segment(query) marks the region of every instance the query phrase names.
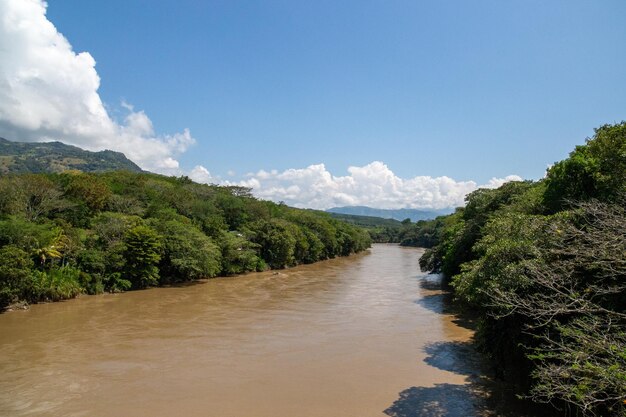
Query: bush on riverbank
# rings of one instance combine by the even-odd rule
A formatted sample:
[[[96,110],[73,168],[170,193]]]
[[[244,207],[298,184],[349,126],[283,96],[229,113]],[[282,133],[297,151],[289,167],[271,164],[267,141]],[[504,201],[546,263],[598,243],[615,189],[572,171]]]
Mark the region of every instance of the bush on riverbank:
[[[275,268],[283,268],[351,254],[368,248],[371,242],[368,233],[356,227],[333,219],[324,213],[294,209],[284,205],[255,199],[246,188],[196,184],[186,177],[166,177],[154,174],[117,171],[102,174],[73,172],[58,174],[29,174],[0,177],[0,307],[16,302],[56,301],[85,293],[93,294],[105,291],[121,291],[224,275],[229,275]]]
[[[564,160],[555,164],[541,181],[508,183],[495,190],[478,190],[468,195],[466,207],[460,208],[445,220],[437,243],[419,260],[423,269],[444,273],[450,282],[456,297],[481,312],[482,320],[477,337],[486,352],[492,356],[502,376],[514,375],[526,380],[529,388],[526,394],[535,401],[549,402],[584,415],[626,416],[626,214],[626,123],[601,126],[585,145],[579,146]]]

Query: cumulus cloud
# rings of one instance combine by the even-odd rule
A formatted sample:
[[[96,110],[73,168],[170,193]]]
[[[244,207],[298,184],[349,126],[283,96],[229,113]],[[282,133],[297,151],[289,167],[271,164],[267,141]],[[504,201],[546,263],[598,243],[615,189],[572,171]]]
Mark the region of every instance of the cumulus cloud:
[[[96,71],[94,58],[87,52],[76,53],[69,42],[46,17],[46,3],[42,0],[0,0],[0,136],[18,141],[41,141],[58,140],[92,150],[112,149],[123,152],[145,169],[166,174],[182,174],[176,158],[187,150],[195,141],[187,128],[182,132],[166,135],[156,133],[149,117],[142,111],[125,102],[120,103],[125,115],[121,120],[114,120],[107,111],[98,93],[100,79]],[[218,176],[213,176],[204,166],[197,166],[187,174],[197,182],[250,186],[256,196],[297,206],[324,209],[334,206],[353,205],[367,205],[382,208],[444,208],[462,205],[465,195],[479,187],[474,181],[456,181],[451,178],[422,176],[406,179],[396,176],[384,163],[376,161],[361,167],[349,167],[346,176],[333,176],[322,163],[298,169],[263,171],[248,175],[240,182],[224,181]],[[520,179],[516,175],[503,178],[492,178],[484,187],[496,187],[507,181]]]
[[[199,183],[212,184],[210,183],[216,184],[220,182],[220,179],[217,177],[213,177],[209,171],[203,166],[200,165],[196,166],[189,172],[188,177],[194,181]]]
[[[516,175],[510,175],[503,178],[491,178],[488,183],[480,186],[479,188],[497,188],[499,187],[505,183],[513,181],[522,181],[522,178]]]
[[[224,185],[238,185],[252,188],[255,196],[275,201],[283,201],[290,205],[306,208],[325,209],[336,206],[363,205],[379,208],[390,208],[439,209],[462,206],[466,195],[478,188],[495,188],[509,181],[521,181],[520,176],[512,175],[502,178],[492,178],[487,184],[479,185],[473,181],[457,181],[446,176],[439,177],[421,176],[405,179],[399,177],[383,162],[376,161],[361,167],[352,166],[348,168],[348,176],[333,176],[323,164],[312,165],[302,169],[290,169],[280,172],[275,170],[269,171],[262,170],[253,174],[248,174],[246,179],[239,182],[223,181]]]
[[[188,130],[170,135],[156,135],[150,118],[142,111],[135,111],[131,105],[121,103],[127,113],[123,121],[117,122],[110,117],[98,93],[100,79],[95,69],[95,59],[87,52],[75,53],[67,40],[46,17],[46,3],[41,0],[1,0],[0,5],[0,136],[19,141],[43,141],[58,140],[92,150],[112,149],[123,152],[144,169],[165,173],[178,173],[178,163],[175,158],[195,142]]]

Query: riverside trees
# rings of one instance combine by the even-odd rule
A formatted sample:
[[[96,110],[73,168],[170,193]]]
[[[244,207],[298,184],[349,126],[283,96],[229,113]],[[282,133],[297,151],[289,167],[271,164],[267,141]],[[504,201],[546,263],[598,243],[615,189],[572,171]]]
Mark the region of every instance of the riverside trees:
[[[525,380],[530,387],[526,394],[532,399],[574,409],[584,415],[626,415],[626,199],[626,123],[601,126],[585,145],[578,146],[566,160],[554,164],[543,181],[508,183],[495,190],[479,190],[466,196],[467,205],[448,217],[437,244],[426,252],[420,263],[425,270],[444,272],[458,298],[479,312],[482,316],[477,339],[494,360],[501,376],[513,375]]]
[[[224,275],[286,267],[354,253],[371,246],[367,231],[330,218],[327,214],[297,209],[253,198],[247,188],[197,184],[185,177],[166,177],[153,174],[118,171],[101,174],[70,172],[59,174],[26,174],[0,177],[0,307],[16,301],[34,302],[72,297],[82,292],[119,291]]]

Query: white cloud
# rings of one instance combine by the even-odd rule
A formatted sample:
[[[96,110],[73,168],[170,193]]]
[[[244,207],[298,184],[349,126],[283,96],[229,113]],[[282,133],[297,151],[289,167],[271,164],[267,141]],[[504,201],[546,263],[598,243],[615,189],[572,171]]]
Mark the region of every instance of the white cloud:
[[[301,169],[289,169],[282,172],[261,170],[255,174],[248,174],[246,179],[236,183],[227,181],[223,184],[251,187],[255,196],[275,201],[283,201],[290,205],[309,208],[324,209],[336,206],[363,205],[379,208],[391,208],[441,209],[463,205],[465,195],[479,188],[497,188],[505,182],[522,180],[519,176],[511,175],[504,178],[493,178],[485,185],[479,185],[473,181],[457,181],[445,176],[441,177],[419,176],[407,179],[399,178],[383,162],[375,161],[359,168],[354,166],[348,168],[348,176],[333,176],[322,163]]]
[[[165,173],[178,173],[178,163],[175,158],[195,142],[188,130],[170,135],[156,135],[151,121],[143,111],[135,111],[132,105],[121,103],[127,114],[122,123],[112,120],[98,94],[100,79],[95,69],[95,60],[88,52],[74,53],[71,45],[46,17],[46,3],[41,0],[1,0],[0,5],[0,136],[10,140],[29,141],[41,141],[58,140],[92,150],[110,149],[123,152],[144,169]]]
[[[194,181],[200,183],[204,183],[208,184],[213,183],[220,183],[220,177],[213,177],[207,169],[203,166],[197,165],[189,172],[188,176]]]
[[[100,79],[95,69],[95,59],[87,52],[75,53],[71,45],[46,17],[46,3],[41,0],[0,0],[0,136],[18,141],[36,141],[59,140],[92,150],[110,149],[123,152],[144,169],[169,174],[182,174],[176,157],[187,150],[195,141],[188,130],[170,135],[157,134],[149,117],[126,102],[120,104],[126,116],[119,123],[110,116],[98,93]],[[456,181],[448,177],[421,176],[405,179],[396,176],[384,163],[376,161],[361,167],[349,167],[346,176],[333,176],[322,163],[299,169],[260,171],[239,182],[222,181],[219,176],[214,176],[203,166],[197,166],[187,174],[195,181],[247,186],[253,188],[256,196],[297,206],[323,209],[343,205],[366,205],[383,208],[443,208],[462,205],[464,196],[479,187],[474,181]],[[496,187],[507,181],[520,179],[516,176],[510,176],[502,179],[493,178],[485,186]]]
[[[497,188],[504,184],[504,183],[514,181],[522,181],[522,178],[516,175],[510,175],[504,178],[491,178],[487,184],[480,186],[480,188]]]

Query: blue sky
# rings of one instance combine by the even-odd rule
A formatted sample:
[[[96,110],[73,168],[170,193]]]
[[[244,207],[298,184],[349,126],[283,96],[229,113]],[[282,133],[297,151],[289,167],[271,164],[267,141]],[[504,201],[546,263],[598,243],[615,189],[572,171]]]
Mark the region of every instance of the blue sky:
[[[176,156],[183,171],[202,165],[213,178],[242,180],[241,174],[302,169],[318,163],[335,176],[346,176],[348,167],[362,167],[379,160],[400,180],[418,176],[445,177],[482,184],[513,174],[533,179],[542,177],[548,164],[563,158],[599,125],[626,119],[626,2],[617,0],[511,1],[190,1],[109,0],[104,3],[80,0],[49,0],[46,18],[66,37],[75,52],[87,51],[95,60],[100,82],[98,92],[111,118],[122,123],[127,111],[119,104],[124,101],[145,112],[157,133],[170,134],[188,128],[196,143]]]

